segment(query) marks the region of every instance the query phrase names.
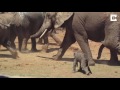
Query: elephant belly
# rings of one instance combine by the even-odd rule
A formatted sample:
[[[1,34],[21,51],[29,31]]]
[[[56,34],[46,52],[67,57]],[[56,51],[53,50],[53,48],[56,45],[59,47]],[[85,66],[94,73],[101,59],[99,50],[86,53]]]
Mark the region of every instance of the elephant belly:
[[[88,31],[88,39],[93,40],[91,41],[99,42],[103,41],[105,36],[104,37],[104,33],[103,36],[101,33],[97,33],[93,32],[94,33],[90,32],[90,34]]]
[[[104,29],[105,27],[104,20],[103,20],[100,18],[90,18],[86,21],[85,25],[85,29],[88,35],[88,38],[91,40],[98,42],[104,40],[105,34]],[[94,21],[94,19],[95,19],[95,20]]]
[[[88,37],[88,39],[93,40],[91,41],[99,42],[104,40],[105,36],[104,27],[96,27],[95,29],[95,25],[94,27],[90,27],[86,29]]]

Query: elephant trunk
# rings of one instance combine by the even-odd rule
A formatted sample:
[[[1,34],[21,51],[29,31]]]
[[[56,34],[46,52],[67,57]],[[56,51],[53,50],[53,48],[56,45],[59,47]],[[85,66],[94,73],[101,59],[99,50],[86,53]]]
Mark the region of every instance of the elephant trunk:
[[[40,38],[38,37],[42,38],[51,27],[51,22],[50,21],[48,22],[44,21],[42,26],[41,27],[38,31],[38,32],[30,36],[32,38]]]

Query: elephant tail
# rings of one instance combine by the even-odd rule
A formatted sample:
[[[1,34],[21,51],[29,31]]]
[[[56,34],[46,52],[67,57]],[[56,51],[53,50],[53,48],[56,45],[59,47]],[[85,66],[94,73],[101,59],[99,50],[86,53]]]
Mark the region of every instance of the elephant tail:
[[[105,46],[102,44],[99,49],[97,59],[100,59],[101,57],[102,51]]]

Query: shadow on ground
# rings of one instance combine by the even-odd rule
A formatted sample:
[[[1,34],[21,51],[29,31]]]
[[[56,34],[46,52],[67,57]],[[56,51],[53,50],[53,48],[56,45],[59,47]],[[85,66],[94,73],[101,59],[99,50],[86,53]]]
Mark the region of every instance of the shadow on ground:
[[[60,48],[50,48],[49,50],[48,48],[48,53],[58,50]]]
[[[51,56],[51,58],[48,57],[38,56],[37,57],[48,59],[56,61],[64,61],[73,62],[73,58],[63,58],[58,60],[54,60]]]
[[[98,64],[103,64],[111,66],[120,66],[120,61],[116,62],[110,62],[110,60],[95,60],[95,63]]]
[[[0,58],[13,58],[12,55],[4,54],[0,54]]]
[[[118,63],[114,62],[110,62],[110,60],[95,60],[95,63],[98,64],[102,64],[112,66],[120,66],[120,61],[116,62]],[[75,58],[64,58],[57,60],[53,60],[56,61],[64,61],[73,62],[73,59]],[[54,59],[52,58],[40,56],[36,56],[38,57],[52,60]]]

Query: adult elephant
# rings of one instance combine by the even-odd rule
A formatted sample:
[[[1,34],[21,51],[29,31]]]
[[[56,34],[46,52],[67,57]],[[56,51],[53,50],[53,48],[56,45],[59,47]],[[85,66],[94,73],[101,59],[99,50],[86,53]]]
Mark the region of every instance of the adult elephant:
[[[2,45],[10,51],[14,59],[15,57],[15,60],[18,56],[18,54],[16,50],[17,49],[12,48],[10,38],[10,28],[9,23],[11,22],[10,18],[12,17],[6,14],[6,16],[2,14],[0,14],[0,45]]]
[[[18,36],[19,46],[19,50],[22,52],[28,52],[27,47],[27,42],[30,37],[30,35],[31,35],[37,32],[41,26],[43,22],[45,14],[44,12],[15,12],[10,14],[14,15],[13,16],[11,19],[11,24],[10,22],[11,30],[11,35],[12,35],[10,39],[12,43],[12,45],[15,49],[16,48],[14,43],[16,36]],[[36,46],[36,42],[35,38],[33,38],[31,39],[32,45],[31,51],[37,51]]]
[[[27,47],[27,42],[30,37],[30,35],[34,34],[41,28],[41,24],[42,25],[45,18],[45,14],[47,13],[44,12],[15,12],[10,14],[14,15],[13,16],[13,18],[11,18],[12,20],[10,24],[11,28],[12,32],[11,30],[11,35],[12,35],[10,39],[12,43],[12,45],[15,49],[16,48],[14,42],[14,41],[16,37],[17,36],[18,36],[19,46],[19,50],[22,52],[28,52]],[[32,46],[31,51],[35,52],[36,50],[37,52],[36,46],[36,42],[35,38],[32,38],[31,41],[32,42]],[[47,47],[48,45],[48,37],[47,34],[44,38],[45,43],[43,44],[45,44],[44,47]],[[43,48],[46,50],[47,50],[47,48]],[[53,37],[55,40],[56,38],[55,36],[55,38]]]
[[[57,54],[57,55],[54,56],[54,59],[58,59],[62,58],[62,57],[66,51],[70,46],[72,44],[76,42],[74,41],[77,41],[83,52],[87,58],[89,65],[95,65],[95,63],[92,56],[89,45],[88,40],[88,39],[92,40],[96,42],[100,42],[103,41],[103,45],[110,49],[111,55],[110,62],[117,62],[118,64],[118,59],[117,55],[118,51],[120,54],[120,22],[119,17],[118,17],[117,16],[118,21],[110,21],[111,14],[117,14],[118,16],[120,15],[120,13],[100,12],[64,12],[48,12],[45,19],[43,24],[41,28],[36,34],[31,36],[31,38],[39,37],[40,36],[44,33],[52,28],[56,28],[61,26],[62,27],[66,27],[66,33],[63,41]]]

